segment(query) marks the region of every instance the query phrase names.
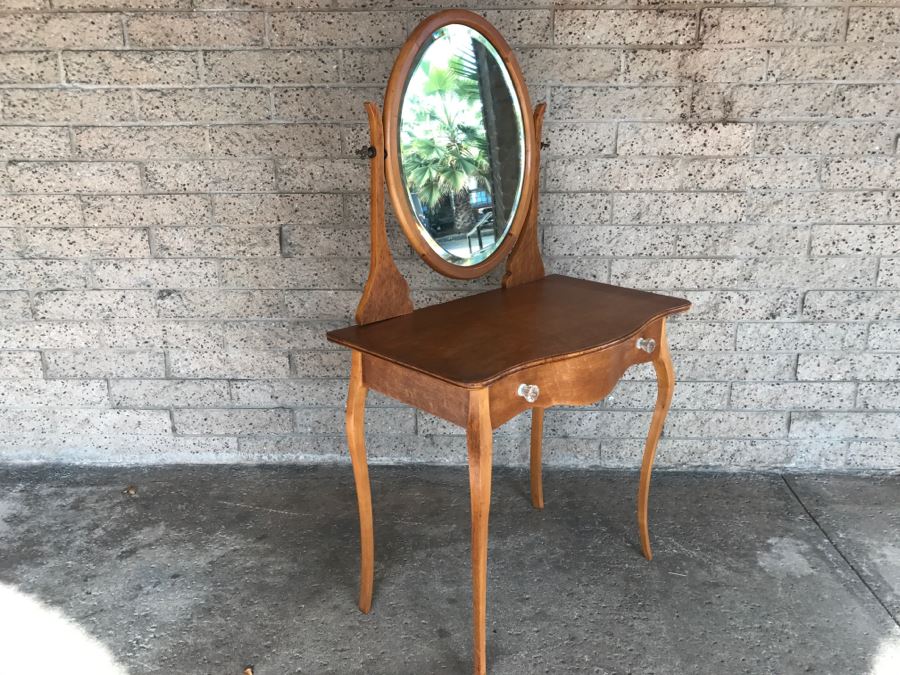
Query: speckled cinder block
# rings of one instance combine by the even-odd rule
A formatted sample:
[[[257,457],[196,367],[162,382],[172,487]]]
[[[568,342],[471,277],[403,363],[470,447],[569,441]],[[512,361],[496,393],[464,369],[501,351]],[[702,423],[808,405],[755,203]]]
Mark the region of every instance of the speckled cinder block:
[[[150,161],[145,164],[147,185],[152,191],[169,192],[219,192],[242,191],[268,191],[273,189],[275,184],[274,163],[270,160],[220,160],[204,161]]]
[[[614,260],[611,267],[611,281],[618,285],[662,289],[694,287],[711,288],[773,289],[778,288],[790,289],[799,284],[807,286],[865,287],[872,286],[875,268],[871,262],[850,259],[832,260],[806,260],[749,258],[736,259]]]
[[[24,85],[51,84],[60,82],[60,73],[57,54],[49,51],[43,52],[16,52],[0,53],[0,84],[8,85],[17,84]]]
[[[281,248],[283,256],[315,258],[351,258],[365,259],[369,256],[368,229],[361,228],[327,227],[300,225],[286,225],[281,228]]]
[[[88,350],[53,350],[45,352],[47,378],[102,378],[131,377],[160,378],[165,377],[165,357],[162,351],[136,350],[115,350],[92,349]]]
[[[696,39],[697,16],[695,11],[671,10],[624,10],[616,9],[590,10],[573,9],[569,10],[558,10],[555,14],[554,37],[558,45],[683,45],[693,43]]]
[[[299,288],[344,288],[349,286],[361,288],[366,276],[366,271],[360,267],[358,260],[330,260],[326,261],[298,259],[281,259],[258,261],[246,260],[222,261],[222,286],[233,288],[262,288],[266,289]]]
[[[817,159],[806,157],[743,157],[685,158],[682,188],[696,190],[731,190],[735,191],[754,190],[802,190],[817,187],[819,183],[819,163]],[[748,198],[754,195],[750,193]]]
[[[551,157],[546,161],[544,171],[544,183],[545,189],[562,192],[593,192],[607,190],[624,191],[639,190],[652,185],[659,190],[677,190],[683,182],[682,164],[678,161],[666,158],[570,158],[556,159]]]
[[[900,258],[882,258],[877,280],[877,286],[881,288],[889,288],[900,289]]]
[[[837,189],[893,189],[900,186],[900,158],[894,157],[864,157],[860,158],[836,158],[827,160],[823,166],[822,175],[823,187]]]
[[[855,406],[856,384],[849,382],[837,382],[817,383],[765,382],[739,383],[732,384],[732,407],[739,409],[764,410],[818,410],[851,409]]]
[[[15,260],[0,260],[0,288],[7,289],[72,289],[83,288],[88,285],[88,268],[86,263],[66,260]],[[21,233],[23,237],[28,237],[30,231]]]
[[[107,347],[119,349],[138,349],[142,348],[163,349],[182,349],[204,351],[221,349],[223,341],[223,328],[220,322],[207,320],[174,320],[149,318],[140,320],[120,319],[100,324],[101,339]]]
[[[694,303],[691,312],[685,320],[722,320],[731,321],[778,320],[799,318],[801,296],[799,292],[794,290],[762,291],[737,291],[685,290],[685,295]]]
[[[543,136],[546,140],[545,156],[549,159],[551,157],[572,157],[587,156],[592,157],[615,154],[616,124],[604,122],[585,122],[562,123],[547,123],[543,128]]]
[[[24,291],[0,291],[0,317],[5,321],[30,319],[32,315],[28,294]]]
[[[284,316],[282,297],[279,292],[256,290],[186,290],[180,291],[165,289],[154,293],[155,303],[159,318],[278,318]]]
[[[861,438],[888,440],[896,440],[900,435],[900,416],[888,413],[860,412],[793,412],[791,416],[791,426],[790,437],[795,438],[815,438],[855,440]]]
[[[684,193],[631,192],[614,195],[613,199],[614,203],[615,221],[623,223],[643,224],[710,223],[732,223],[742,221],[746,204],[744,195],[732,193],[698,192]]]
[[[900,203],[892,193],[866,191],[858,192],[789,192],[761,192],[750,195],[747,221],[752,222],[770,224],[849,223],[890,223],[895,221],[896,208]]]
[[[41,380],[31,379],[6,381],[0,389],[0,407],[46,407],[50,408],[108,406],[109,398],[105,380]]]
[[[276,47],[384,47],[399,46],[405,38],[407,18],[403,13],[383,11],[322,12],[290,12],[271,14],[270,19],[272,45]]]
[[[886,321],[872,324],[869,330],[868,349],[877,351],[879,350],[900,351],[900,321]]]
[[[83,223],[79,197],[71,195],[0,195],[0,226],[7,228],[35,226],[77,226]],[[0,233],[0,241],[4,237]]]
[[[125,22],[129,45],[133,47],[150,48],[193,47],[252,47],[263,45],[265,29],[263,14],[254,12],[178,12],[174,13],[150,13],[128,16]]]
[[[823,256],[900,255],[900,225],[849,225],[826,225],[813,227],[810,251],[812,255]]]
[[[653,123],[640,124],[624,123],[618,126],[617,153],[621,155],[667,155],[732,156],[749,154],[752,147],[754,129],[752,125],[744,124],[700,124],[696,125]]]
[[[278,162],[278,189],[283,191],[338,190],[350,190],[361,191],[367,189],[369,169],[368,164],[360,160],[352,159],[304,160],[286,159]]]
[[[900,44],[900,7],[859,7],[861,8],[850,8],[848,18],[847,41],[882,44],[883,43]]]
[[[339,68],[341,53],[337,51],[328,51],[319,49],[297,50],[227,50],[203,51],[205,81],[209,84],[223,85],[232,84],[316,84],[340,81]]]
[[[172,421],[175,432],[181,435],[210,435],[283,434],[291,432],[293,428],[290,411],[285,409],[235,409],[231,410],[211,409],[185,410],[186,409],[173,410]]]
[[[66,159],[72,156],[72,151],[70,147],[68,130],[63,127],[43,127],[9,126],[0,128],[0,159]]]
[[[168,379],[164,380],[144,379],[111,379],[109,385],[109,398],[112,406],[120,408],[159,408],[163,409],[181,407],[228,407],[230,403],[229,387],[227,380],[190,380]]]
[[[271,118],[270,92],[262,88],[235,87],[229,88],[138,90],[134,92],[137,119],[152,122],[252,122],[266,120]]]
[[[524,75],[532,87],[542,84],[605,83],[615,83],[618,79],[621,67],[621,57],[619,51],[612,49],[580,48],[567,49],[535,48],[518,50],[517,56]]]
[[[826,380],[886,381],[895,380],[900,368],[900,354],[888,353],[844,353],[800,354],[798,359],[797,380]]]
[[[27,407],[34,415],[1,416],[18,427],[0,443],[0,459],[96,461],[347,461],[342,424],[349,356],[324,340],[325,331],[351,321],[368,270],[369,162],[360,153],[370,142],[363,101],[381,102],[396,53],[413,26],[432,11],[421,1],[389,6],[369,0],[115,0],[13,0],[0,27],[0,380],[0,411]],[[896,7],[784,5],[557,6],[501,0],[492,4],[464,3],[493,22],[513,46],[535,102],[547,101],[539,217],[540,239],[547,271],[690,298],[694,308],[668,326],[678,383],[657,463],[661,467],[897,469],[900,364],[900,178],[897,149],[900,114],[900,24]],[[652,369],[647,365],[629,370],[609,398],[583,410],[548,411],[545,459],[550,465],[636,467],[657,389]],[[465,462],[462,430],[373,392],[369,396],[369,454],[373,461]],[[502,269],[472,283],[443,278],[425,267],[406,243],[388,205],[388,237],[418,307],[499,286]],[[496,463],[527,463],[528,415],[496,430]]]
[[[772,256],[802,256],[808,247],[809,231],[806,226],[784,226],[720,225],[710,226],[697,224],[679,232],[676,244],[676,252],[682,256],[743,257]]]
[[[286,379],[268,380],[261,379],[237,381],[230,383],[234,405],[244,407],[274,407],[307,405],[340,406],[344,401],[346,394],[345,382],[338,380],[331,381]]]
[[[816,290],[808,292],[804,300],[803,315],[807,319],[830,320],[868,320],[872,321],[896,319],[900,316],[900,291],[888,290],[858,291],[822,291]]]
[[[703,83],[695,86],[691,100],[691,117],[698,121],[741,121],[750,119],[771,120],[806,118],[829,118],[833,114],[839,90],[832,85],[819,83],[809,84],[748,84],[726,85],[715,83]]]
[[[213,260],[162,260],[142,259],[140,260],[94,260],[91,265],[94,282],[98,288],[138,289],[143,288],[173,289],[211,288],[219,285],[218,264]]]
[[[285,298],[288,315],[298,318],[349,322],[353,320],[354,313],[359,300],[359,292],[346,290],[304,290],[302,291],[286,291]]]
[[[341,195],[324,193],[286,194],[216,194],[211,198],[214,207],[216,224],[237,227],[243,226],[332,224],[341,221],[343,208]]]
[[[84,49],[112,49],[124,47],[121,19],[119,15],[111,13],[86,13],[66,12],[64,13],[24,13],[5,16],[0,28],[0,44],[5,49],[62,49],[76,45]]]
[[[63,74],[67,83],[79,85],[160,85],[175,86],[196,83],[199,79],[199,66],[197,54],[186,52],[154,51],[117,51],[73,52],[67,51],[62,53]]]
[[[163,257],[190,258],[265,258],[277,255],[280,247],[278,228],[270,227],[244,228],[200,227],[163,227],[154,229],[154,251],[156,256]]]
[[[723,7],[717,8],[704,8],[701,13],[700,26],[700,40],[706,44],[749,44],[797,42],[802,43],[838,40],[845,21],[844,11],[839,8],[823,7]]]
[[[0,327],[0,349],[76,349],[101,348],[104,344],[100,334],[100,324],[87,321],[68,321],[64,322],[32,320],[13,321],[7,319]]]
[[[868,383],[860,383],[857,396],[858,407],[869,410],[893,411],[900,407],[900,383],[896,382],[870,382]]]
[[[21,255],[26,258],[147,258],[150,254],[149,233],[146,228],[28,228],[21,233],[22,251]]]
[[[366,118],[364,102],[373,101],[380,103],[383,93],[380,89],[352,87],[332,87],[328,88],[316,87],[278,88],[274,93],[274,101],[275,117],[279,120],[345,122],[364,122]]]
[[[11,192],[59,193],[95,193],[118,192],[131,193],[140,192],[142,188],[139,168],[136,164],[121,162],[10,162],[8,166],[8,176]]]
[[[820,80],[838,80],[891,81],[895,79],[900,60],[900,48],[864,46],[852,46],[826,47],[820,46],[814,49],[802,48],[780,48],[772,50],[768,67],[769,79],[782,82]]]
[[[607,255],[614,250],[618,256],[633,255],[637,256],[650,255],[663,256],[671,254],[674,249],[674,233],[661,228],[617,226],[555,226],[547,228],[544,234],[544,246],[548,255],[557,256],[576,256]]]
[[[683,121],[687,119],[690,109],[690,88],[682,86],[666,87],[618,86],[569,87],[564,86],[552,87],[551,94],[553,107],[548,110],[548,120],[595,120],[618,119]]]
[[[332,325],[330,321],[318,321],[288,319],[279,321],[263,320],[252,320],[226,321],[222,328],[225,347],[241,349],[295,351],[310,349],[324,349],[329,348],[321,330],[324,326]],[[289,310],[291,303],[285,298]]]
[[[118,89],[5,89],[0,92],[0,100],[3,104],[0,113],[4,122],[27,124],[35,122],[65,124],[92,124],[117,123],[133,121],[135,116],[132,92]]]
[[[74,319],[81,320],[88,319],[141,318],[155,315],[154,296],[150,291],[126,290],[80,290],[63,291],[50,290],[37,292],[33,298],[35,318],[48,319]]]
[[[341,127],[331,124],[310,124],[273,124],[212,126],[209,130],[211,154],[215,156],[234,157],[268,157],[289,158],[308,157],[312,158],[333,157],[341,153]]]
[[[286,353],[278,351],[238,349],[221,349],[201,351],[174,349],[169,351],[171,376],[178,378],[228,378],[241,379],[257,377],[271,378],[286,377],[290,375],[289,361]]]
[[[206,195],[192,194],[194,195],[123,195],[85,196],[81,198],[83,207],[85,224],[94,227],[151,226],[158,225],[201,225],[208,224],[210,220],[210,198]]]
[[[626,51],[623,56],[622,81],[640,83],[673,84],[684,82],[716,82],[753,83],[765,80],[767,51],[761,48],[731,49],[711,49],[704,45],[701,49],[639,49]]]
[[[850,322],[844,323],[783,323],[765,322],[763,323],[742,323],[737,326],[736,345],[738,350],[769,352],[816,352],[822,350],[862,350],[866,348],[866,324]]]
[[[541,195],[539,217],[542,224],[546,226],[555,225],[587,225],[608,223],[611,211],[611,196],[604,193],[547,193]]]
[[[72,130],[72,134],[76,157],[83,159],[131,159],[136,160],[203,157],[209,155],[206,130],[202,127],[158,127],[77,127]]]
[[[756,124],[755,151],[760,154],[792,155],[797,154],[822,155],[853,155],[889,153],[893,147],[897,129],[892,124],[881,122],[871,122],[815,123],[795,122],[791,123]]]

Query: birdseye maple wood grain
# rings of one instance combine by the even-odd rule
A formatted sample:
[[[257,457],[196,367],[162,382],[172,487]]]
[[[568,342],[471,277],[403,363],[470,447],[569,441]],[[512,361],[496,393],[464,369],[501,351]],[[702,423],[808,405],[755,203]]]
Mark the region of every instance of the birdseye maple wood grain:
[[[530,449],[531,497],[533,508],[545,507],[541,467],[544,410],[555,405],[590,405],[607,396],[630,366],[652,362],[658,382],[657,401],[644,448],[636,509],[641,549],[648,561],[652,558],[648,521],[649,487],[654,458],[676,382],[666,336],[666,318],[690,308],[688,300],[557,275],[545,276],[537,228],[540,137],[545,104],[531,109],[525,84],[512,52],[497,31],[480,16],[464,10],[446,10],[423,21],[400,51],[388,85],[383,117],[374,103],[366,103],[372,147],[370,206],[371,250],[369,276],[356,312],[357,325],[328,332],[328,340],[353,350],[346,414],[346,430],[356,487],[360,524],[360,567],[359,608],[367,614],[372,606],[374,583],[374,533],[364,429],[365,400],[369,388],[466,428],[470,492],[473,636],[473,670],[477,675],[487,673],[486,595],[488,524],[490,508],[493,430],[520,413],[532,410]],[[403,187],[398,154],[399,109],[408,75],[423,45],[435,30],[450,23],[461,23],[479,31],[492,42],[509,70],[524,114],[526,160],[523,196],[507,237],[494,253],[476,266],[459,267],[441,258],[421,236]],[[431,267],[448,277],[467,279],[486,274],[508,255],[502,288],[414,311],[407,282],[399,272],[387,244],[384,207],[385,176],[393,208],[412,247]],[[530,402],[518,392],[521,384],[537,385],[538,397]],[[644,351],[639,340],[654,340],[656,349]]]

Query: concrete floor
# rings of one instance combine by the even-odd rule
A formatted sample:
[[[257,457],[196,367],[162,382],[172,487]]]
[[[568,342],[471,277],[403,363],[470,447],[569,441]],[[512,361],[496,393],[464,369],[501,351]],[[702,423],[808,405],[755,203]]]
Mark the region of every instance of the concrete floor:
[[[0,470],[0,581],[58,610],[104,645],[130,674],[240,674],[245,664],[254,664],[256,675],[299,673],[467,674],[470,668],[470,622],[467,476],[464,467],[373,467],[377,554],[375,605],[367,617],[355,608],[358,561],[356,506],[349,466],[96,469],[6,467]],[[900,673],[900,477],[657,474],[651,497],[651,525],[656,557],[651,564],[640,557],[633,514],[636,476],[630,473],[547,471],[545,511],[531,510],[525,473],[497,469],[492,503],[488,606],[490,672],[495,673]],[[122,492],[130,483],[137,487],[134,496]]]

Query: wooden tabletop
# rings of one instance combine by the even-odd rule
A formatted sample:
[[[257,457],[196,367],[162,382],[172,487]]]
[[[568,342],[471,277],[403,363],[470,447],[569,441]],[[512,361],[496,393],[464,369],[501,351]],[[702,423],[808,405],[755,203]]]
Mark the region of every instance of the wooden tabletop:
[[[519,369],[603,348],[622,341],[653,320],[690,309],[688,300],[558,275],[551,275],[542,279],[506,289],[499,289],[416,310],[411,313],[383,321],[331,331],[327,335],[328,340],[467,388],[480,387]]]

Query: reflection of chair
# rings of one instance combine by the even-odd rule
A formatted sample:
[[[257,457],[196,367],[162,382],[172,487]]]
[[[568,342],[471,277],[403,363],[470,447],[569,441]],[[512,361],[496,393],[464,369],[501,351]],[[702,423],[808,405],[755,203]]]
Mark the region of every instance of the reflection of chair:
[[[496,240],[496,235],[493,211],[489,210],[481,217],[473,228],[466,233],[469,255],[473,254],[472,238],[477,235],[478,245],[478,250],[484,249],[482,232],[489,229],[494,235],[494,240]]]

